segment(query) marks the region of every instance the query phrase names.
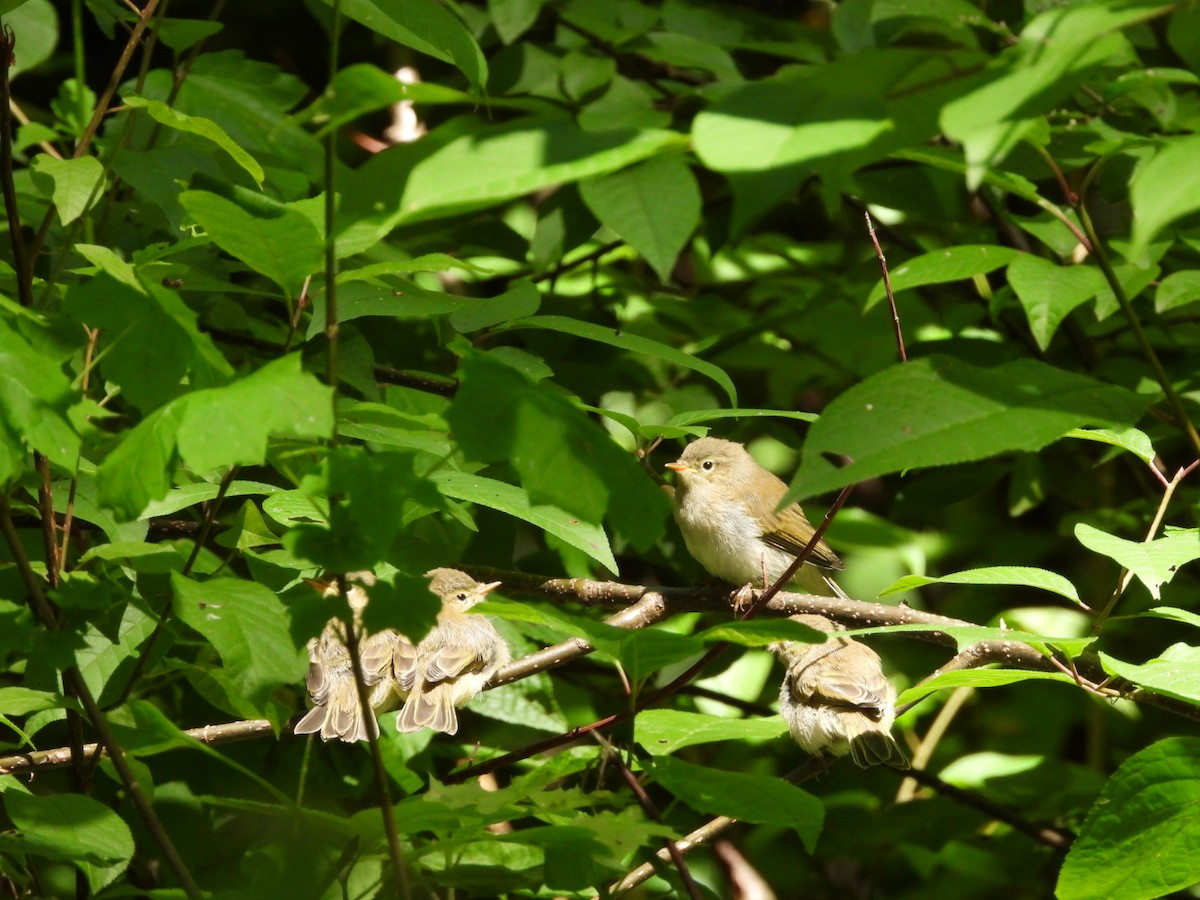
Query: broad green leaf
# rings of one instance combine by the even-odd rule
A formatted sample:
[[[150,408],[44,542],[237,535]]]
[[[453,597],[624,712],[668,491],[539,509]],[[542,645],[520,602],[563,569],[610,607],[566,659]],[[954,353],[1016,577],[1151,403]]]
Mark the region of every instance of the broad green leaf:
[[[695,178],[680,156],[673,154],[658,156],[629,168],[580,183],[580,195],[596,217],[636,249],[650,264],[663,282],[669,281],[676,259],[700,221],[701,199]]]
[[[1200,648],[1181,643],[1168,647],[1160,656],[1141,665],[1127,663],[1101,652],[1100,659],[1106,671],[1127,679],[1144,689],[1200,706]]]
[[[7,322],[0,320],[0,484],[21,471],[27,463],[24,457],[26,447],[40,452],[53,462],[74,471],[81,439],[65,416],[66,408],[74,398],[74,392],[60,367],[50,358],[37,352],[15,331],[9,329]]]
[[[144,519],[165,516],[210,500],[215,499],[220,489],[218,484],[200,482],[173,489],[162,500],[149,504],[139,518]],[[279,487],[259,482],[236,480],[227,485],[224,496],[230,498],[245,496],[270,495],[280,491]]]
[[[884,99],[852,85],[847,87],[821,77],[823,73],[815,71],[800,77],[782,78],[748,84],[729,93],[696,116],[692,131],[697,154],[706,166],[717,171],[735,173],[781,169],[861,148],[893,127]]]
[[[650,709],[639,713],[635,721],[635,739],[651,756],[665,756],[692,745],[726,741],[763,741],[777,738],[788,733],[788,726],[781,716],[754,718],[734,718],[711,716],[676,710]]]
[[[339,284],[346,282],[372,279],[387,275],[401,275],[422,272],[443,272],[460,269],[489,275],[492,271],[444,253],[431,253],[404,260],[389,260],[351,269],[344,269],[338,273],[337,280]]]
[[[323,269],[323,240],[310,219],[301,212],[287,208],[275,217],[255,215],[228,199],[205,191],[186,191],[180,195],[179,201],[187,212],[222,249],[277,284],[288,298],[299,297],[305,279]]]
[[[264,171],[255,159],[222,128],[216,123],[206,118],[186,115],[160,101],[126,94],[121,97],[126,106],[143,109],[156,121],[170,128],[202,137],[214,143],[223,150],[244,170],[251,176],[261,189],[265,176]]]
[[[359,22],[377,33],[406,46],[457,66],[475,90],[482,91],[487,81],[487,62],[469,30],[451,10],[432,0],[342,0],[340,7],[342,14]],[[324,0],[329,5],[333,0]]]
[[[943,690],[952,690],[960,687],[983,688],[1004,686],[1031,680],[1041,680],[1056,681],[1070,685],[1075,685],[1074,679],[1064,673],[1029,670],[1001,669],[985,669],[978,668],[942,673],[903,691],[896,701],[897,706],[914,703],[933,693]]]
[[[1047,349],[1053,336],[1063,319],[1075,308],[1095,296],[1105,285],[1104,277],[1098,269],[1085,266],[1061,266],[1030,254],[1021,254],[1008,266],[1008,281],[1024,307],[1034,337],[1042,351]]]
[[[480,504],[526,521],[582,551],[615,574],[618,570],[607,536],[601,526],[589,524],[554,506],[531,504],[527,491],[509,484],[481,476],[458,472],[435,472],[432,477],[439,491],[448,497]]]
[[[178,548],[170,544],[133,541],[117,541],[109,543],[101,544],[88,549],[79,560],[80,567],[95,559],[118,561],[140,572],[155,573],[163,573],[181,570],[186,562],[185,558]]]
[[[1173,222],[1200,209],[1200,174],[1193,162],[1200,151],[1200,134],[1165,138],[1163,147],[1152,159],[1137,171],[1130,187],[1130,199],[1133,209],[1133,251],[1137,252],[1146,248],[1154,237],[1164,228]]]
[[[349,401],[341,404],[338,413],[338,434],[374,444],[426,451],[441,457],[449,456],[453,449],[448,434],[448,426],[439,415],[413,415],[379,403]]]
[[[301,369],[298,353],[268,363],[238,382],[219,388],[191,392],[157,410],[131,430],[99,467],[100,501],[131,519],[138,517],[152,501],[160,500],[170,491],[173,470],[179,459],[199,472],[232,465],[251,465],[263,462],[271,434],[315,438],[326,437],[334,428],[329,389]]]
[[[218,578],[199,583],[174,572],[171,577],[175,611],[179,618],[206,638],[220,654],[225,669],[242,695],[254,708],[265,709],[272,692],[281,685],[299,684],[305,675],[306,659],[293,642],[288,628],[289,616],[287,607],[267,588],[253,582],[231,578]]]
[[[106,379],[120,386],[123,395],[140,409],[147,412],[176,396],[186,375],[194,387],[210,387],[233,378],[233,370],[208,335],[199,330],[196,314],[177,293],[140,276],[133,268],[104,249],[93,245],[77,245],[77,249],[104,272],[70,288],[62,307],[68,315],[91,328],[102,328],[100,370]]]
[[[662,532],[669,503],[630,455],[622,451],[609,436],[560,393],[537,384],[519,372],[487,355],[471,355],[462,362],[460,387],[445,417],[466,458],[482,462],[507,461],[517,472],[531,504],[556,506],[595,526],[604,520],[638,547],[648,547]]]
[[[610,345],[634,353],[657,358],[696,372],[712,380],[722,388],[733,405],[737,404],[737,389],[727,374],[717,366],[652,339],[600,326],[589,322],[559,316],[543,315],[529,317],[512,323],[505,328],[517,330],[528,328],[547,329]]]
[[[1155,311],[1161,313],[1196,302],[1200,300],[1200,271],[1188,270],[1173,273],[1162,279],[1155,292]]]
[[[1111,429],[1073,429],[1065,433],[1064,437],[1095,441],[1119,447],[1132,453],[1147,463],[1152,463],[1157,455],[1148,436],[1137,428],[1130,427],[1117,430]]]
[[[456,139],[413,166],[399,208],[401,222],[413,222],[451,215],[480,208],[555,185],[607,173],[647,158],[683,140],[677,133],[664,130],[587,132],[570,123],[523,120]]]
[[[992,368],[979,368],[949,357],[932,356],[890,368],[870,377],[834,400],[811,427],[803,449],[801,466],[789,492],[788,499],[801,499],[875,476],[921,467],[947,465],[982,459],[1016,450],[1035,451],[1083,424],[1123,428],[1137,419],[1151,398],[1028,359],[1015,360]],[[839,470],[828,460],[826,454],[853,460]]]
[[[1200,738],[1172,737],[1158,742],[1126,759],[1106,784],[1087,817],[1062,866],[1055,895],[1061,900],[1151,900],[1194,885],[1200,878],[1200,820],[1195,811],[1200,802]]]
[[[371,112],[400,103],[407,99],[406,85],[394,76],[369,63],[357,63],[339,70],[324,92],[308,107],[295,118],[300,122],[316,122],[321,126],[318,133],[323,135],[331,129],[335,129]]]
[[[894,634],[906,632],[940,632],[954,639],[958,651],[981,642],[1013,642],[1027,645],[1049,658],[1056,650],[1073,659],[1085,651],[1097,638],[1091,637],[1050,637],[1008,628],[968,625],[921,624],[910,624],[866,627],[852,629],[846,632],[850,636],[881,634]]]
[[[1007,265],[1020,255],[1018,251],[1007,247],[992,245],[962,245],[928,252],[908,260],[889,270],[893,293],[929,284],[938,284],[969,279],[974,276],[988,273]],[[887,295],[881,278],[872,290],[866,301],[865,309],[869,310]]]
[[[1150,616],[1168,619],[1195,626],[1200,628],[1200,614],[1172,607],[1155,607],[1144,612],[1140,615]]]
[[[1020,566],[995,566],[969,570],[938,577],[932,577],[911,575],[903,577],[879,593],[879,598],[934,583],[959,584],[1002,585],[1028,587],[1054,592],[1077,603],[1081,601],[1073,584],[1061,575],[1041,568]]]
[[[519,280],[498,297],[471,299],[450,315],[449,321],[452,327],[463,333],[475,331],[525,318],[534,314],[541,303],[541,297],[537,289],[529,280]]]
[[[1085,523],[1078,523],[1075,528],[1075,537],[1088,549],[1109,557],[1136,575],[1145,585],[1155,600],[1159,599],[1161,586],[1171,580],[1179,567],[1200,557],[1200,529],[1181,529],[1169,532],[1162,538],[1144,542],[1130,541],[1111,535]]]
[[[127,866],[135,850],[134,839],[126,822],[109,807],[90,797],[67,793],[50,796],[38,796],[11,789],[3,794],[6,813],[22,834],[9,845],[30,853],[73,863],[84,872],[93,890],[99,890],[116,878]]]
[[[10,68],[10,78],[15,79],[18,75],[36,68],[49,59],[53,54],[59,38],[59,22],[55,7],[49,0],[22,0],[16,3],[9,1],[3,11],[6,26],[12,29],[20,45]]]
[[[69,159],[56,159],[48,154],[39,154],[33,161],[31,167],[34,182],[55,204],[61,224],[67,225],[79,218],[100,194],[99,187],[104,179],[104,168],[99,160],[91,156]]]
[[[339,287],[337,297],[339,323],[370,316],[403,319],[427,319],[434,316],[451,314],[472,304],[471,299],[423,289],[406,280],[392,279],[386,285],[351,282]],[[325,323],[325,300],[323,292],[317,292],[313,298],[313,310],[307,333],[309,339],[324,333]]]
[[[78,703],[59,694],[14,685],[0,688],[0,715],[9,716],[22,716],[36,711],[61,708],[78,708]]]
[[[824,807],[819,799],[796,786],[775,777],[752,775],[699,766],[668,757],[658,757],[651,770],[655,781],[693,808],[701,812],[728,816],[748,822],[785,826],[796,831],[808,853],[813,851],[824,822]]]
[[[722,641],[749,647],[763,647],[778,641],[798,641],[806,643],[822,643],[825,639],[825,634],[806,625],[785,618],[783,619],[759,619],[747,621],[732,621],[713,626],[699,633],[695,636],[707,643]]]

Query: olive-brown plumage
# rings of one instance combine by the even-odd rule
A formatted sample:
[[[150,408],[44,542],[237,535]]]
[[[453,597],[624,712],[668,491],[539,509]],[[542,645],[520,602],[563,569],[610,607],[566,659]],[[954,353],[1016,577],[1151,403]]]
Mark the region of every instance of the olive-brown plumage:
[[[879,656],[864,644],[837,633],[841,627],[821,615],[793,615],[791,619],[830,635],[824,643],[780,642],[771,646],[787,668],[780,692],[780,711],[797,743],[811,754],[850,755],[856,764],[863,767],[880,763],[903,769],[909,768],[909,761],[891,734],[891,728],[895,718],[895,690],[884,674]]]
[[[324,742],[336,738],[349,742],[357,742],[379,733],[375,715],[395,708],[400,700],[392,670],[392,653],[399,634],[391,629],[360,638],[360,659],[371,708],[370,716],[363,717],[354,678],[352,661],[346,643],[345,623],[339,618],[332,618],[319,636],[308,643],[309,667],[306,677],[306,686],[314,707],[293,728],[296,734],[319,733]],[[356,627],[361,630],[362,612],[368,602],[367,588],[374,586],[376,579],[372,572],[360,572],[347,575],[347,598]],[[324,596],[333,598],[337,593],[337,583],[325,587]]]
[[[436,626],[416,645],[402,638],[396,641],[393,660],[395,677],[399,690],[408,697],[397,719],[397,728],[404,733],[426,727],[452,735],[459,729],[456,709],[467,705],[511,657],[508,645],[485,616],[469,611],[500,583],[481,584],[459,570],[439,568],[426,573],[431,579],[430,590],[443,601]]]
[[[764,574],[770,583],[778,579],[812,537],[815,530],[798,504],[792,503],[777,509],[788,488],[783,481],[756,462],[741,443],[706,436],[689,444],[677,461],[666,466],[679,474],[675,494],[675,516],[690,554],[712,575],[732,583],[762,585]],[[825,571],[842,569],[842,562],[823,540],[819,540],[792,581],[811,593],[844,595]]]

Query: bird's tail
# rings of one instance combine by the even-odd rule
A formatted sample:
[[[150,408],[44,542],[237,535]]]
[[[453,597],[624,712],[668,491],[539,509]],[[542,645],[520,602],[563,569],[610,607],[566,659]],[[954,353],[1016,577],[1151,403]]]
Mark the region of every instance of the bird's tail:
[[[892,735],[881,731],[866,731],[853,739],[850,743],[850,751],[853,761],[859,766],[865,768],[878,764],[884,764],[904,771],[911,767],[908,758]]]
[[[450,735],[456,734],[458,729],[458,721],[451,691],[446,686],[438,685],[423,691],[420,685],[416,685],[406,701],[397,719],[397,729],[402,732],[414,732],[426,727]]]
[[[379,734],[377,721],[373,712],[369,710],[364,718],[353,678],[339,680],[329,685],[324,697],[297,724],[294,729],[295,734],[319,733],[323,741],[327,741],[336,737],[346,742],[358,742]]]

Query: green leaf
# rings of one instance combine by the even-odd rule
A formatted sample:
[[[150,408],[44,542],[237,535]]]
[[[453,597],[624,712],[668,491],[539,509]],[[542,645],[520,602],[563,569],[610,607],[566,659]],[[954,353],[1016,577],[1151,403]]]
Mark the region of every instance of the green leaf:
[[[1139,429],[1130,427],[1117,430],[1111,429],[1073,429],[1065,433],[1063,437],[1095,441],[1119,447],[1132,453],[1150,465],[1157,455],[1148,436]]]
[[[1195,626],[1200,628],[1200,614],[1172,607],[1157,607],[1144,611],[1141,615],[1151,616],[1168,619]]]
[[[251,176],[261,189],[265,175],[259,163],[218,124],[206,118],[186,115],[160,101],[123,93],[122,98],[127,107],[144,109],[156,121],[170,128],[202,137],[214,143],[223,150],[244,170]]]
[[[431,476],[439,491],[451,498],[480,504],[526,521],[582,551],[615,574],[618,570],[608,539],[602,527],[586,523],[557,507],[531,504],[527,492],[521,488],[489,478],[463,473],[442,471]]]
[[[902,692],[895,702],[897,706],[914,703],[933,693],[943,690],[951,690],[961,687],[979,688],[998,687],[1031,680],[1047,680],[1072,685],[1076,683],[1071,676],[1057,672],[1043,672],[1031,670],[985,669],[975,669],[941,673]]]
[[[1065,597],[1077,603],[1082,603],[1073,584],[1064,577],[1048,570],[1034,567],[1014,566],[995,566],[973,569],[938,577],[932,577],[911,575],[903,577],[879,593],[879,598],[934,583],[961,584],[1001,585],[1028,587],[1050,591]]]
[[[656,271],[661,281],[668,282],[677,257],[700,221],[701,197],[695,178],[679,154],[659,155],[630,168],[582,182],[579,187],[582,198],[594,215],[638,251]]]
[[[340,5],[341,12],[372,30],[403,45],[457,66],[476,91],[483,91],[487,80],[487,62],[474,38],[461,21],[447,8],[432,0],[343,0]],[[329,5],[333,0],[324,0]]]
[[[722,641],[750,647],[762,647],[778,641],[798,641],[806,643],[820,643],[825,641],[825,634],[804,624],[786,619],[759,619],[747,621],[732,621],[712,626],[695,636],[707,643]]]
[[[818,418],[817,414],[797,411],[768,409],[735,408],[733,409],[700,409],[679,413],[673,416],[662,426],[643,426],[643,429],[674,428],[685,428],[692,425],[730,418],[783,418],[812,423]]]
[[[0,716],[20,716],[43,710],[63,708],[80,709],[76,702],[59,694],[17,686],[0,687]]]
[[[1118,896],[1124,900],[1152,900],[1200,882],[1200,820],[1195,811],[1200,801],[1200,738],[1174,737],[1160,741],[1126,759],[1108,781],[1088,815],[1065,860],[1058,879],[1056,895],[1060,900],[1107,900]]]
[[[288,298],[299,297],[305,279],[323,269],[323,239],[310,219],[299,211],[285,207],[275,216],[255,215],[225,197],[204,191],[186,191],[180,195],[179,201],[187,212],[205,231],[220,248],[277,284]]]
[[[89,797],[77,794],[63,794],[41,797],[15,790],[4,792],[4,804],[7,814],[21,834],[19,839],[8,844],[29,853],[74,863],[84,872],[93,890],[100,890],[125,869],[133,855],[135,847],[133,837],[127,824],[109,807]]]
[[[1200,135],[1163,138],[1163,147],[1154,157],[1137,171],[1130,187],[1130,199],[1134,214],[1132,251],[1136,253],[1144,250],[1161,230],[1173,222],[1200,209],[1200,174],[1193,163],[1200,150]]]
[[[1155,311],[1161,313],[1200,301],[1200,271],[1188,270],[1171,274],[1161,280],[1155,292]]]
[[[508,461],[517,472],[533,506],[555,505],[594,525],[605,519],[639,548],[649,547],[662,532],[669,505],[653,482],[645,476],[631,455],[622,451],[609,436],[560,393],[537,384],[519,372],[487,355],[472,354],[462,362],[460,387],[445,417],[467,459],[483,462]]]
[[[520,120],[516,122],[457,138],[414,165],[401,199],[399,222],[414,222],[478,209],[554,185],[608,173],[653,155],[683,140],[677,133],[663,130],[587,132],[569,123]]]
[[[709,168],[723,172],[737,173],[781,169],[861,148],[894,127],[883,99],[877,93],[869,94],[859,85],[839,85],[836,80],[822,78],[823,73],[815,70],[796,77],[784,77],[745,85],[732,91],[696,116],[692,131],[697,154]]]
[[[1021,254],[1008,267],[1008,280],[1023,305],[1035,339],[1042,350],[1046,350],[1059,325],[1073,309],[1095,296],[1106,285],[1100,270],[1084,266],[1061,266],[1029,254]]]
[[[293,644],[288,625],[290,617],[287,607],[267,588],[253,582],[230,578],[219,578],[200,583],[173,572],[171,579],[175,612],[181,620],[203,635],[220,654],[225,669],[241,695],[257,709],[266,711],[271,693],[281,685],[299,684],[304,677],[306,658]]]
[[[1028,359],[1015,360],[989,369],[976,367],[950,357],[933,356],[886,369],[835,398],[810,429],[803,449],[802,462],[787,499],[802,499],[872,477],[919,467],[948,465],[981,459],[1016,450],[1035,451],[1083,424],[1122,428],[1138,418],[1151,398]],[[838,470],[825,456],[850,457],[850,463]]]
[[[1104,532],[1085,523],[1078,523],[1075,528],[1075,537],[1088,549],[1111,558],[1136,575],[1145,585],[1155,599],[1159,599],[1161,586],[1171,580],[1179,567],[1200,557],[1200,529],[1181,529],[1170,532],[1161,538],[1142,542],[1129,541]]]
[[[443,272],[459,269],[489,275],[493,271],[444,253],[429,253],[410,259],[385,261],[351,269],[344,269],[338,273],[337,280],[338,284],[354,281],[367,280],[389,275],[411,274],[421,272]]]
[[[778,825],[795,830],[800,837],[806,851],[812,853],[824,822],[824,806],[818,798],[779,778],[738,773],[695,765],[668,757],[658,757],[651,770],[654,780],[693,808],[703,813],[723,815],[752,823]]]
[[[650,709],[639,713],[635,721],[635,739],[651,756],[666,756],[691,745],[728,741],[763,741],[777,738],[788,733],[788,726],[781,716],[753,718],[733,718],[710,716],[697,713],[662,709]]]
[[[1158,657],[1139,665],[1124,662],[1104,653],[1099,653],[1102,664],[1107,672],[1125,678],[1147,690],[1200,706],[1200,649],[1183,643],[1178,643],[1169,647]]]
[[[231,465],[254,465],[265,459],[269,437],[274,434],[313,438],[326,437],[334,428],[330,390],[300,368],[299,354],[293,354],[266,364],[242,380],[221,388],[193,391],[157,410],[124,436],[122,441],[100,466],[98,479],[101,502],[133,519],[138,517],[151,502],[164,498],[171,486],[171,476],[179,458],[198,472]]]
[[[401,103],[408,98],[406,85],[397,78],[370,63],[358,63],[346,67],[337,72],[325,91],[306,109],[295,118],[300,122],[318,122],[321,126],[318,134],[322,135],[373,111]]]
[[[1022,254],[1011,248],[992,245],[962,245],[933,251],[914,257],[889,270],[890,279],[894,295],[908,289],[931,284],[938,284],[964,280],[993,271],[1009,264]],[[864,308],[868,310],[887,295],[882,279],[872,289]]]
[[[515,330],[530,328],[551,330],[610,345],[634,353],[657,358],[696,372],[712,380],[722,388],[733,405],[737,405],[737,389],[727,374],[717,366],[652,339],[574,319],[558,316],[543,315],[526,318],[510,324],[505,328]]]
[[[518,280],[504,293],[496,297],[469,301],[451,314],[449,320],[452,327],[463,333],[489,328],[533,315],[541,304],[541,296],[536,287],[529,280]]]
[[[8,323],[0,319],[0,484],[25,468],[24,446],[43,453],[49,460],[74,471],[80,446],[80,437],[66,419],[65,412],[75,395],[63,371],[47,356],[36,352],[16,331],[9,330]]]
[[[91,156],[69,159],[56,159],[48,154],[41,154],[33,159],[31,166],[35,185],[51,198],[56,207],[61,224],[67,225],[79,218],[101,194],[99,188],[104,178],[104,168],[99,160]]]

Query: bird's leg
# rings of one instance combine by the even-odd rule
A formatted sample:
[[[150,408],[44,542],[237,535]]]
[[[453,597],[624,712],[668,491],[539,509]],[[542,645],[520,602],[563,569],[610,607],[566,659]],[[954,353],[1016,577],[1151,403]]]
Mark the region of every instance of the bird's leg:
[[[732,605],[735,612],[740,615],[753,605],[754,601],[755,588],[752,583],[746,583],[739,588],[732,596]]]

